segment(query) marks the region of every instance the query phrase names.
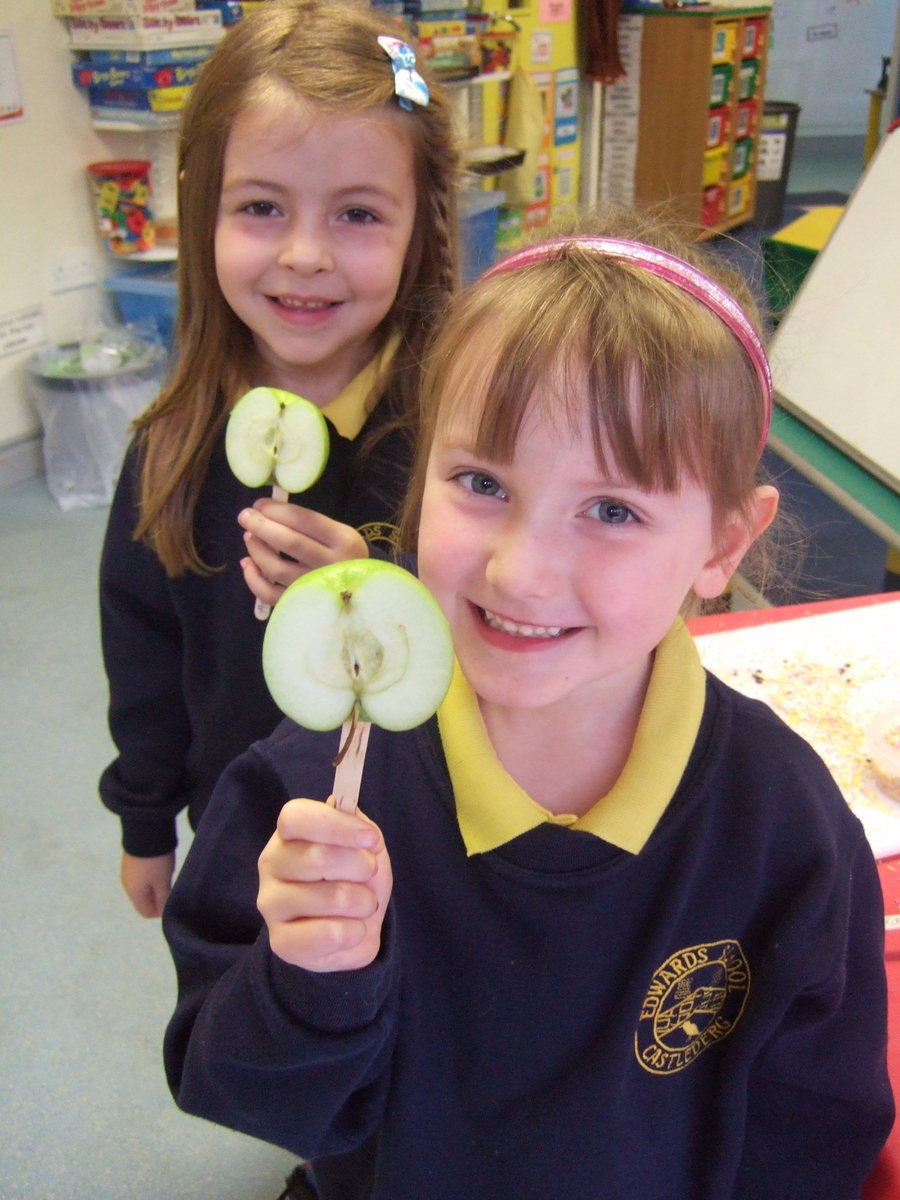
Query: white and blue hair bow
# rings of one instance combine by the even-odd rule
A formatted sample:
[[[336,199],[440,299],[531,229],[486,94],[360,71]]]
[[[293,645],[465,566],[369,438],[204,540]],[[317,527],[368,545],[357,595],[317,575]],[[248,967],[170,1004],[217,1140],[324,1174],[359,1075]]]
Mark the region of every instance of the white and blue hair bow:
[[[378,42],[390,58],[395,78],[394,87],[400,105],[409,112],[412,108],[412,101],[424,107],[429,104],[429,92],[424,80],[415,68],[415,53],[410,45],[396,38],[388,36],[378,36]]]

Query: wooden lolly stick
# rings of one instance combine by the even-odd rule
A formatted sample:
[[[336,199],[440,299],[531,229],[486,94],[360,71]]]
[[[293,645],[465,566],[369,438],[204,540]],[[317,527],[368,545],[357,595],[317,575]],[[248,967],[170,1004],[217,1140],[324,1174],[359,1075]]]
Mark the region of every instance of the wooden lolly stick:
[[[263,602],[257,598],[254,607],[254,614],[257,619],[261,621],[266,621],[271,613],[271,606]],[[276,484],[272,488],[272,499],[285,503],[288,499],[288,492]]]
[[[357,808],[362,775],[371,725],[369,721],[358,721],[355,714],[343,724],[341,732],[341,750],[336,761],[336,769],[332,795],[327,802],[337,810],[352,814]]]

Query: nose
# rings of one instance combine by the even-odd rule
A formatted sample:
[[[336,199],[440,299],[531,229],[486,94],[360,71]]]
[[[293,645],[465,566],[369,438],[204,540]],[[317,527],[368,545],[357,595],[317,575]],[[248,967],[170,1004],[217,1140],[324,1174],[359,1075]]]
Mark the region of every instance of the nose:
[[[278,265],[303,276],[309,276],[333,270],[334,266],[327,232],[314,222],[298,220],[291,224],[287,230],[277,258]]]
[[[543,599],[555,593],[561,565],[559,560],[562,553],[558,538],[552,529],[543,527],[538,523],[511,514],[501,528],[497,530],[490,552],[486,573],[487,582],[498,596],[514,600]]]

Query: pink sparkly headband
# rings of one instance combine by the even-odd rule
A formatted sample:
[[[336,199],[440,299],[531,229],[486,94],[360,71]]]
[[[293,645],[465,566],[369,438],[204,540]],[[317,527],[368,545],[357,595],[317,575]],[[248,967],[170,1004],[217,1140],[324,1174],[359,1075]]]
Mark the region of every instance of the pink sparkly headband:
[[[633,241],[606,237],[576,237],[558,239],[527,247],[509,256],[485,272],[480,278],[485,279],[516,269],[552,259],[568,245],[589,252],[619,258],[641,267],[695,297],[724,322],[741,344],[755,368],[762,394],[764,417],[760,453],[765,446],[771,418],[773,389],[768,359],[760,338],[742,309],[729,294],[710,278],[687,262],[649,245]]]

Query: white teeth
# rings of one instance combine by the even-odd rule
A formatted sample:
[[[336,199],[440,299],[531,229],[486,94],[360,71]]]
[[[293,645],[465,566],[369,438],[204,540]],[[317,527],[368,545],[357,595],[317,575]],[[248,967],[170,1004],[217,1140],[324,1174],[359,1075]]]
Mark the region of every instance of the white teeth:
[[[494,628],[515,636],[530,638],[555,638],[560,636],[563,631],[563,627],[544,627],[527,624],[519,624],[500,617],[486,610],[482,610],[487,624]]]
[[[306,301],[298,300],[288,297],[277,297],[279,305],[293,309],[300,309],[308,311],[319,311],[331,306],[331,302],[325,301]]]

